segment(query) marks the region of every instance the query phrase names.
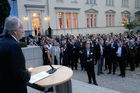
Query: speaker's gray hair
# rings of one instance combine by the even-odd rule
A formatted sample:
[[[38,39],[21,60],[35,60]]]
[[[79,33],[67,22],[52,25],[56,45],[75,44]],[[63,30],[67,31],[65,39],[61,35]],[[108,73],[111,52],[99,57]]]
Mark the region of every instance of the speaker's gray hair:
[[[3,32],[3,35],[10,34],[11,34],[12,31],[17,30],[18,30],[20,26],[22,23],[22,21],[18,18],[14,16],[13,17],[11,16],[6,18]]]

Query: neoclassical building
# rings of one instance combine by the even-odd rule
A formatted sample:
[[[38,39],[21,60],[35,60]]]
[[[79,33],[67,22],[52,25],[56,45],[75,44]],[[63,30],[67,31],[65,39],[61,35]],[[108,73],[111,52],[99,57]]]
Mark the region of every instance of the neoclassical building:
[[[35,28],[36,29],[38,33],[45,34],[45,32],[48,28],[49,26],[53,29],[53,33],[54,35],[67,34],[67,33],[75,35],[82,34],[89,34],[104,33],[108,33],[112,32],[114,33],[118,33],[126,31],[126,30],[123,26],[124,23],[128,23],[129,21],[128,19],[130,15],[132,20],[136,20],[140,19],[140,0],[9,0],[12,9],[11,12],[12,17],[13,15],[17,16],[24,21],[24,30],[29,31],[27,30],[31,30],[34,32]]]

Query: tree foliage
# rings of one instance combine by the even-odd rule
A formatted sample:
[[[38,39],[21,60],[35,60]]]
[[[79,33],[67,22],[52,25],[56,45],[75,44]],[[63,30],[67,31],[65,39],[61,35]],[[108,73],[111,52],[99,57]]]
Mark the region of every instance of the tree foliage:
[[[126,23],[125,22],[124,27],[130,31],[130,30],[135,28],[136,26],[136,24],[133,20],[132,22]]]
[[[130,31],[130,30],[135,28],[137,25],[135,21],[131,21],[131,16],[128,16],[128,21],[129,19],[128,23],[124,23],[124,27]]]
[[[7,16],[8,17],[9,16],[11,8],[9,3],[8,0],[0,0],[0,12],[1,10],[0,15],[0,35],[2,33],[4,26],[4,22]]]

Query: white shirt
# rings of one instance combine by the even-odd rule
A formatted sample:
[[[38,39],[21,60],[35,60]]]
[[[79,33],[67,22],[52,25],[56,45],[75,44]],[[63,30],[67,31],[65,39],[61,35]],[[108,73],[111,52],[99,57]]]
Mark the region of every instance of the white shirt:
[[[103,48],[101,44],[100,46],[100,52],[102,56],[103,54]]]
[[[87,56],[89,56],[89,50],[87,50]]]
[[[52,46],[51,44],[47,45],[45,46],[50,50]]]
[[[57,54],[57,47],[55,45],[54,49],[55,47],[55,57]]]
[[[17,42],[19,42],[16,38],[15,36],[11,35]]]
[[[118,53],[117,56],[120,57],[121,57],[122,51],[122,46],[119,46],[117,53]]]

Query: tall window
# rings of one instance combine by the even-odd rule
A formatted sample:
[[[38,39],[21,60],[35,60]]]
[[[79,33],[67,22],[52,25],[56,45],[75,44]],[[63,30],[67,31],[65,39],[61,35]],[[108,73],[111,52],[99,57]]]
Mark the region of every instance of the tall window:
[[[130,23],[129,22],[129,14],[122,14],[122,24]]]
[[[61,12],[59,12],[58,15],[59,27],[61,29],[65,28],[64,27],[63,20],[63,13]]]
[[[90,4],[96,4],[96,0],[87,0],[87,2],[85,3]]]
[[[87,27],[96,27],[96,14],[86,14],[87,18]]]
[[[106,6],[114,6],[114,0],[106,0]]]
[[[69,29],[71,28],[71,24],[70,13],[66,13],[66,28]]]
[[[58,19],[57,23],[59,24],[58,27],[59,25],[59,29],[64,29],[62,28],[66,27],[66,29],[74,28],[78,28],[78,14],[76,13],[71,13],[67,12],[67,13],[62,12],[58,12]]]
[[[135,0],[135,8],[140,8],[140,0]]]
[[[77,24],[77,13],[73,13],[73,28],[77,28],[78,27]]]
[[[114,14],[106,14],[106,24],[107,28],[109,26],[114,26]]]
[[[122,0],[122,7],[129,7],[129,0]]]
[[[87,27],[89,27],[89,14],[85,15],[87,16]]]

